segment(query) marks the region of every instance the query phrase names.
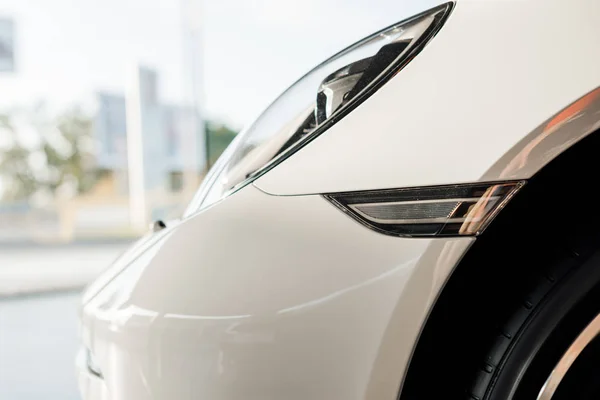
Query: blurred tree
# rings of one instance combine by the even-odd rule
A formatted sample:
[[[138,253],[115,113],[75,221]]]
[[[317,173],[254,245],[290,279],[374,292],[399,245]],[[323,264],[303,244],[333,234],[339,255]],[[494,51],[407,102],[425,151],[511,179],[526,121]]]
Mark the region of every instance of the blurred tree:
[[[47,203],[53,199],[69,197],[89,190],[97,180],[93,165],[92,120],[77,108],[71,109],[54,118],[47,117],[43,106],[39,105],[29,112],[21,113],[0,114],[0,135],[4,140],[0,141],[0,165],[1,199],[13,201],[25,200],[37,203]]]
[[[207,137],[208,159],[209,167],[213,165],[221,154],[235,137],[238,132],[226,126],[226,125],[210,121],[205,121],[205,130]]]

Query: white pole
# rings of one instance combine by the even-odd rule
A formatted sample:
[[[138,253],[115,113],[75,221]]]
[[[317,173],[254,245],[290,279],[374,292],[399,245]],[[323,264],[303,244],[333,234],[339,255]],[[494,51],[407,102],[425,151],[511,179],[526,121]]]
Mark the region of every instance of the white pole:
[[[129,197],[130,222],[132,229],[138,232],[144,231],[147,227],[147,209],[145,187],[143,133],[140,85],[140,69],[138,65],[134,65],[130,72],[130,76],[126,91],[126,118],[127,140]]]
[[[194,140],[190,141],[190,145],[194,145],[195,149],[195,156],[191,165],[194,165],[196,169],[205,170],[208,164],[206,144],[206,133],[204,129],[204,109],[203,104],[204,100],[203,69],[203,10],[204,12],[202,0],[181,0],[181,4],[184,41],[184,63],[185,75],[189,82],[186,93],[187,97],[191,103],[194,110],[195,119],[194,123],[195,127]]]

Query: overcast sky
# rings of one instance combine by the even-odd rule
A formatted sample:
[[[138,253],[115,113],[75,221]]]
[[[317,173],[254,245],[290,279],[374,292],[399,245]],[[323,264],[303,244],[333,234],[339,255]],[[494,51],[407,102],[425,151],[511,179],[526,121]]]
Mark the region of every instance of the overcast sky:
[[[183,16],[203,27],[202,81],[205,111],[211,117],[239,127],[247,123],[278,94],[302,74],[333,53],[366,35],[440,2],[435,0],[205,0],[201,8],[182,14],[179,0],[0,0],[0,17],[14,18],[16,30],[16,72],[0,74],[0,107],[28,104],[43,100],[57,108],[90,100],[97,90],[123,93],[129,67],[136,62],[159,71],[161,99],[171,102],[181,102],[189,92],[190,79],[186,69],[189,65],[183,41]]]

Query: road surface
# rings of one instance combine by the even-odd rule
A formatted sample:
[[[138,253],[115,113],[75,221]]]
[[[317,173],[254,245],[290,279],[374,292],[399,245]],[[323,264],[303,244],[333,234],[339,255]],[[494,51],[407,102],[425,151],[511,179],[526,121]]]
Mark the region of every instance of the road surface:
[[[74,358],[79,345],[77,312],[79,293],[71,291],[0,299],[0,400],[79,400],[74,367]]]
[[[0,243],[0,298],[17,294],[36,293],[55,290],[78,289],[82,287],[92,280],[103,270],[122,252],[130,245],[130,240],[112,243],[76,243],[63,245],[7,244]]]

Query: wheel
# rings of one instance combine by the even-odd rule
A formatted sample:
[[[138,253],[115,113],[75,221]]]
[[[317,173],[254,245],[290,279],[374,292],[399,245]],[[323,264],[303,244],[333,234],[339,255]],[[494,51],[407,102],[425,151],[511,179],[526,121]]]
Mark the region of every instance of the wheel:
[[[596,340],[600,327],[600,251],[596,250],[586,257],[573,252],[563,259],[557,260],[533,280],[527,295],[515,303],[519,304],[507,320],[499,324],[500,328],[490,339],[488,349],[467,396],[468,400],[510,400],[514,399],[547,400],[580,399],[600,399],[600,340]]]

